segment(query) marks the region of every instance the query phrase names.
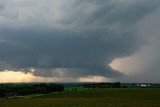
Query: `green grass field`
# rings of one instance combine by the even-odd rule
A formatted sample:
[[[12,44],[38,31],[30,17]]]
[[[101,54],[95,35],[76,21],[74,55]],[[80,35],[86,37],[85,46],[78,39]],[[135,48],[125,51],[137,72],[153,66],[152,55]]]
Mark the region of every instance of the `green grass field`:
[[[92,89],[82,90],[82,89],[75,91],[70,91],[60,92],[43,95],[29,95],[29,97],[16,99],[0,99],[0,107],[160,107],[160,89],[158,88],[127,88],[125,89],[122,88],[118,89]]]

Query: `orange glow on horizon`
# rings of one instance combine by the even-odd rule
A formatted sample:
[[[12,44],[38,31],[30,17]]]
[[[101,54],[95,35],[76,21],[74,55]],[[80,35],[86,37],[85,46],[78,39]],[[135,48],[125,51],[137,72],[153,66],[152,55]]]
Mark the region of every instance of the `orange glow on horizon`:
[[[114,80],[112,78],[108,78],[100,76],[94,76],[80,77],[76,78],[66,77],[59,78],[55,77],[46,77],[34,76],[33,74],[29,73],[25,74],[24,72],[18,71],[9,71],[5,70],[7,71],[0,71],[0,83],[12,83],[17,82],[15,83],[24,82],[109,82]]]
[[[89,76],[87,77],[81,77],[79,78],[79,82],[111,82],[113,80],[110,78],[108,78],[100,76]]]
[[[35,76],[30,73],[28,73],[26,74],[20,71],[14,72],[16,71],[1,71],[0,74],[0,83],[16,82],[51,82],[56,81],[56,78],[48,78],[50,77],[47,78],[43,77],[39,77]]]

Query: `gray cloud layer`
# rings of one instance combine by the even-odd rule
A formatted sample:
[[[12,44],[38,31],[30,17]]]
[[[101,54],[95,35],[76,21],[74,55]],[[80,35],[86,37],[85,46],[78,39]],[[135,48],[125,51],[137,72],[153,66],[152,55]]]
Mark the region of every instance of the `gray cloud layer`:
[[[29,1],[23,0],[0,0],[0,69],[20,69],[26,72],[31,72],[35,75],[44,76],[71,76],[77,77],[91,75],[100,75],[109,77],[120,76],[123,74],[108,67],[113,59],[117,58],[131,55],[136,52],[141,46],[145,45],[148,41],[149,36],[139,35],[137,32],[137,23],[146,16],[157,10],[159,6],[160,0],[140,0],[142,1],[137,0],[133,1],[129,0],[63,0],[27,0]],[[37,70],[30,71],[28,70],[34,68]],[[61,68],[61,70],[57,70],[57,68]]]

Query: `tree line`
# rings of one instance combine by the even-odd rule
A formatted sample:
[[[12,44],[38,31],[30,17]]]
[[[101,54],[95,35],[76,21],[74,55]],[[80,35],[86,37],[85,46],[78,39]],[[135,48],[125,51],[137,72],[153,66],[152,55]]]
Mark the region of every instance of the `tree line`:
[[[40,84],[36,83],[38,84],[0,84],[0,96],[1,98],[5,97],[8,93],[15,93],[19,96],[21,96],[31,94],[45,94],[49,93],[54,92],[64,91],[64,86],[61,84],[45,83],[38,83]]]
[[[121,87],[121,83],[120,82],[117,82],[113,83],[87,83],[83,85],[82,86],[82,87],[87,88],[120,88]]]

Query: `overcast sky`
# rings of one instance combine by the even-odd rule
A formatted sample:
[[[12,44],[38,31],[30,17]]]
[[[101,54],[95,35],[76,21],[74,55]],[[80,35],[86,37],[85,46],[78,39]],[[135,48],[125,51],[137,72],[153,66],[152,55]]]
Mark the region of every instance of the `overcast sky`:
[[[48,78],[58,78],[65,81],[68,79],[70,81],[81,81],[85,80],[94,81],[98,80],[100,81],[104,81],[143,82],[160,82],[159,76],[160,76],[160,34],[160,0],[0,0],[0,69],[1,73],[8,73],[5,71],[23,72],[21,73],[29,74],[35,77]]]

